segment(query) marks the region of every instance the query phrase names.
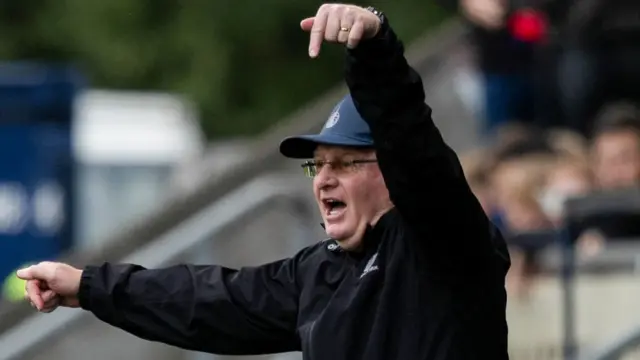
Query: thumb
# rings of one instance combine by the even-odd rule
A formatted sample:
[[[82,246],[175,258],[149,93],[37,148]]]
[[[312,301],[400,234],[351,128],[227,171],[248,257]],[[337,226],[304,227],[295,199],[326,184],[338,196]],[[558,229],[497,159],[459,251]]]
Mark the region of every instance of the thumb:
[[[33,271],[33,267],[35,266],[29,266],[29,267],[21,269],[19,269],[16,273],[16,274],[19,279],[26,280],[34,280],[35,278],[34,272]]]
[[[302,30],[308,32],[310,32],[312,28],[314,23],[315,17],[310,17],[301,21],[300,25]]]

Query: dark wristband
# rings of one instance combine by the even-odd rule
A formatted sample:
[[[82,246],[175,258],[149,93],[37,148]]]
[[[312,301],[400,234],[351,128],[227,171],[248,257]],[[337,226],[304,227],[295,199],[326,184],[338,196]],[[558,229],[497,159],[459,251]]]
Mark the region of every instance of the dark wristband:
[[[384,38],[388,30],[389,26],[387,18],[385,14],[381,11],[371,6],[370,6],[365,9],[371,12],[375,15],[380,19],[380,28],[377,34],[371,39],[369,40],[381,39],[379,38]]]

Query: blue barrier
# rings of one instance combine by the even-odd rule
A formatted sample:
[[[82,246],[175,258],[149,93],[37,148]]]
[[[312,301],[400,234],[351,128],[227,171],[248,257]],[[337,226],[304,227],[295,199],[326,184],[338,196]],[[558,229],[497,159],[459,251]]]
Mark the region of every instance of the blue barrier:
[[[73,102],[81,83],[78,74],[70,68],[26,63],[0,65],[0,279],[4,279],[16,269],[24,264],[55,258],[72,245],[73,194],[73,164],[71,130],[73,115]]]

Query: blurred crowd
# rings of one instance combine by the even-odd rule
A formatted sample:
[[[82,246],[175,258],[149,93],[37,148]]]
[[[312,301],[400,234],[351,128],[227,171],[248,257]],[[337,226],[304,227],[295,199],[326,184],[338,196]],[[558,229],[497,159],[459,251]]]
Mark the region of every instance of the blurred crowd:
[[[563,205],[566,199],[608,190],[635,187],[640,180],[640,2],[617,0],[440,0],[446,5],[457,9],[470,27],[470,39],[480,77],[483,106],[481,120],[486,147],[461,155],[463,166],[472,188],[487,212],[511,240],[519,234],[555,230],[563,225]],[[580,252],[592,254],[602,248],[607,239],[640,237],[640,224],[635,220],[612,216],[601,218],[594,227],[581,227],[577,243]],[[520,246],[514,241],[512,251],[513,265],[508,286],[513,292],[526,293],[527,283],[537,272],[536,247]]]
[[[498,129],[492,145],[462,154],[461,161],[471,187],[489,216],[502,230],[513,247],[511,251],[513,263],[511,274],[511,289],[516,292],[527,290],[526,282],[536,275],[536,254],[553,240],[539,236],[540,244],[520,243],[515,240],[521,234],[543,233],[550,237],[557,235],[564,224],[564,203],[567,199],[586,196],[593,193],[631,188],[640,184],[640,109],[634,105],[617,103],[606,109],[596,118],[593,136],[589,139],[574,130],[558,129],[543,131],[529,125],[513,124],[504,126]],[[576,247],[581,255],[593,255],[603,248],[606,239],[622,239],[640,237],[640,223],[635,215],[630,218],[616,214],[611,216],[604,215],[581,227]]]
[[[594,117],[605,104],[623,99],[637,102],[640,98],[640,66],[640,8],[640,3],[626,0],[439,0],[446,5],[459,11],[470,27],[470,42],[475,52],[478,70],[481,75],[484,101],[484,122],[486,133],[490,135],[500,126],[516,121],[534,124],[544,129],[562,127],[574,130],[586,136],[592,135]]]

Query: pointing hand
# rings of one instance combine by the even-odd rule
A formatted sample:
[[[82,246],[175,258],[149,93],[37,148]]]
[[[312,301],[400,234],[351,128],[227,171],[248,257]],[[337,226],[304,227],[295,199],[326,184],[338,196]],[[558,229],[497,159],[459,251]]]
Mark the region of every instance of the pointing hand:
[[[372,38],[378,33],[381,23],[380,19],[375,14],[364,8],[355,5],[335,4],[324,4],[319,9],[315,16],[302,20],[301,27],[304,31],[310,32],[309,55],[313,58],[318,56],[323,41],[334,43],[346,44],[350,48],[355,48],[362,40]]]

